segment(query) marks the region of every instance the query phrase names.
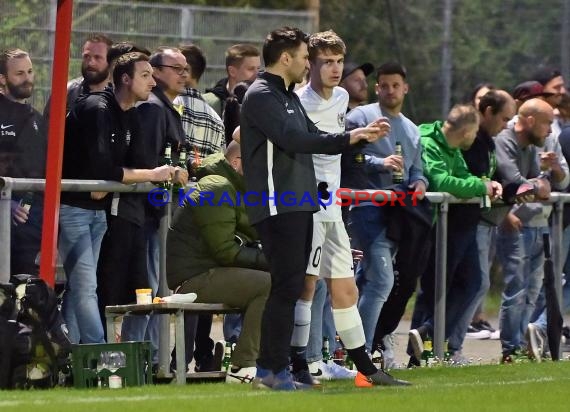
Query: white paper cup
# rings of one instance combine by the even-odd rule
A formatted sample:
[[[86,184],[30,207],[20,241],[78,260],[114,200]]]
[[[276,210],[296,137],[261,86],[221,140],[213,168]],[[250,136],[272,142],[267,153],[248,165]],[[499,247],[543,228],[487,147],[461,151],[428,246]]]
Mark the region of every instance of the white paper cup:
[[[113,375],[109,376],[109,388],[112,389],[122,388],[122,379],[120,376],[116,375]]]
[[[136,300],[137,304],[151,304],[152,302],[152,289],[137,289],[135,290],[136,294]]]

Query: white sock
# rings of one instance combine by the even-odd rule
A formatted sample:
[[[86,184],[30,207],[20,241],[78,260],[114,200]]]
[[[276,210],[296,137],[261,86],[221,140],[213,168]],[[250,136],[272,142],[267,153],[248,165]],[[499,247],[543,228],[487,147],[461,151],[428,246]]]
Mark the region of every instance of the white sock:
[[[354,349],[365,345],[365,338],[361,318],[356,305],[350,306],[352,307],[341,309],[332,309],[335,326],[338,334],[347,349]]]
[[[291,346],[296,347],[306,347],[309,340],[311,317],[311,309],[312,301],[308,301],[300,299],[296,302],[294,326],[291,342]]]

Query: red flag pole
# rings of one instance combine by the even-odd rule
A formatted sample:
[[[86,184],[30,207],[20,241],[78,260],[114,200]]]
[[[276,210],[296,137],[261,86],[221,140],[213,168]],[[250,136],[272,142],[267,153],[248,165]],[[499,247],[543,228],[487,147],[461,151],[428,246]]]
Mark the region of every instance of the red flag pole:
[[[63,151],[67,89],[67,84],[71,37],[71,29],[73,0],[58,0],[56,23],[54,52],[52,76],[52,92],[50,108],[45,194],[40,267],[40,277],[53,287],[55,283],[56,250],[58,231],[62,164],[63,158]]]

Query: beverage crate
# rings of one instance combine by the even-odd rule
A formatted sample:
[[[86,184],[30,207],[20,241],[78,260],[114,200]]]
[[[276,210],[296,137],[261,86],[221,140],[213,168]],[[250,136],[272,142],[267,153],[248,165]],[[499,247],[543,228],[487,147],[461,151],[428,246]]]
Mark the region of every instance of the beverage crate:
[[[101,387],[109,387],[109,376],[116,375],[121,377],[123,387],[130,386],[139,386],[147,384],[152,384],[152,363],[151,346],[150,342],[130,342],[95,344],[83,344],[73,345],[72,352],[72,363],[74,387],[78,388]],[[111,353],[124,353],[125,365],[112,371],[107,368],[102,368],[98,365],[101,354],[106,352]]]

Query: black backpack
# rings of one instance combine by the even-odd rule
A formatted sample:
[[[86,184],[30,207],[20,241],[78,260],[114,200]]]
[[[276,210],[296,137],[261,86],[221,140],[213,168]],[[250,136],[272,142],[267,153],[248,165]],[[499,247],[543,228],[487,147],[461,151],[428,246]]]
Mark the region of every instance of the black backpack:
[[[19,388],[47,388],[66,382],[71,375],[70,359],[71,343],[59,308],[56,294],[43,280],[29,275],[17,275],[12,278],[12,283],[0,284],[0,389]]]

